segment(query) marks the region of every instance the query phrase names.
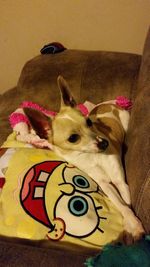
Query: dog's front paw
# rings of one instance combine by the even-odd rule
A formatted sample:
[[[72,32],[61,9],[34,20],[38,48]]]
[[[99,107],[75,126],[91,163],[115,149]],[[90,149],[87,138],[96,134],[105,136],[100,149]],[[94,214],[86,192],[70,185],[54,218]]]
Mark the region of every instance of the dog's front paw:
[[[135,218],[135,219],[131,221],[130,221],[129,217],[128,220],[126,219],[124,219],[124,226],[125,232],[124,230],[123,238],[124,242],[128,245],[134,243],[139,240],[145,235],[145,231],[140,220],[136,217]]]
[[[37,148],[47,148],[51,150],[53,149],[53,147],[51,143],[50,143],[45,139],[38,139],[40,140],[36,140],[30,143]]]

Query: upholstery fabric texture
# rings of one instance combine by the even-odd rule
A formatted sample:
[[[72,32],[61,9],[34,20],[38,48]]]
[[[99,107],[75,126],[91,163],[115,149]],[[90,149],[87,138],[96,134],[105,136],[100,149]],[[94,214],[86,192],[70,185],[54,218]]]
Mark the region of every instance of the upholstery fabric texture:
[[[150,129],[150,30],[149,32],[146,41],[144,49],[140,71],[139,75],[137,91],[137,97],[136,97],[131,115],[131,119],[127,136],[127,141],[128,151],[126,155],[126,172],[128,181],[130,188],[132,200],[133,207],[137,215],[142,221],[144,225],[147,232],[150,232],[150,135],[149,137]]]

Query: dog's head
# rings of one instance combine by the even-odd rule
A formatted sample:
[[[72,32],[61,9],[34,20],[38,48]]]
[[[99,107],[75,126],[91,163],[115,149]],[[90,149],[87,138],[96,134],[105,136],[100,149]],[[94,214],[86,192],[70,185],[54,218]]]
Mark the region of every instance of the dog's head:
[[[48,140],[51,144],[62,152],[74,151],[89,152],[96,152],[105,151],[108,146],[108,141],[102,136],[97,135],[93,130],[92,121],[86,117],[77,109],[77,105],[75,100],[70,91],[68,84],[61,75],[57,80],[60,91],[61,97],[61,104],[60,109],[58,113],[54,118],[50,118],[45,115],[41,112],[30,108],[25,108],[24,111],[28,118],[33,128],[40,137]]]

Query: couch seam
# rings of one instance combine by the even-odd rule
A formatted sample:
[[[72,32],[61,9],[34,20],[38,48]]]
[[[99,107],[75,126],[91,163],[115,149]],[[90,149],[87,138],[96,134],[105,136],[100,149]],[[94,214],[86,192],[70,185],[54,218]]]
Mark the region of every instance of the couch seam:
[[[139,211],[141,206],[143,195],[144,192],[147,185],[150,181],[150,167],[149,169],[146,176],[145,182],[144,182],[142,187],[141,185],[141,191],[140,189],[139,194],[136,202],[135,209],[137,212],[137,216],[139,213]]]
[[[91,55],[87,55],[86,58],[82,71],[81,76],[80,89],[80,100],[81,98],[81,91],[83,87],[84,76],[85,76],[88,64],[90,56]]]
[[[141,66],[142,58],[140,62],[140,64],[138,61],[137,66],[139,64],[137,72],[134,74],[133,79],[132,85],[131,86],[130,97],[132,100],[134,96],[135,100],[137,96],[136,92],[137,93],[139,78],[140,70]]]

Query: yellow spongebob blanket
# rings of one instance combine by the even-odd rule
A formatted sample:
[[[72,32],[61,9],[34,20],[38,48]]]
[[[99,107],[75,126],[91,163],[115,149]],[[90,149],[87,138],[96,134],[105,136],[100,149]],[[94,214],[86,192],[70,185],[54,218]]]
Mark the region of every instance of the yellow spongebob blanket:
[[[50,150],[33,148],[27,146],[15,140],[15,135],[13,132],[1,148],[0,169],[0,185],[1,189],[0,202],[0,234],[2,235],[18,237],[30,239],[49,239],[57,241],[67,241],[85,246],[96,247],[100,247],[107,243],[117,239],[120,234],[123,230],[122,222],[122,218],[120,214],[94,181],[83,172],[61,159]]]

